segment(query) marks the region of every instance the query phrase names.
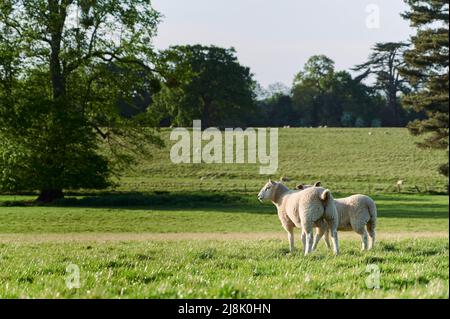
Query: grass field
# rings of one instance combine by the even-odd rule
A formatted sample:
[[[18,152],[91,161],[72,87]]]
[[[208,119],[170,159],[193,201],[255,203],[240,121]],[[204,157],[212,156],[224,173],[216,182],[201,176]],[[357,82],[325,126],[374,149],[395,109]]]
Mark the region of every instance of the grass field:
[[[395,185],[400,178],[406,182],[403,191],[417,193],[416,185],[421,192],[433,191],[442,192],[447,184],[445,177],[438,175],[437,167],[446,161],[446,152],[420,149],[414,144],[424,138],[411,136],[405,128],[365,128],[359,129],[309,128],[293,129],[279,129],[279,169],[276,178],[283,174],[296,182],[311,182],[320,180],[333,190],[350,193],[360,192],[365,193],[391,193],[396,191]],[[168,139],[169,132],[163,130],[162,134],[167,142],[165,148],[154,151],[153,159],[138,166],[132,171],[125,172],[117,191],[132,191],[167,190],[172,191],[191,190],[195,182],[195,189],[214,191],[236,191],[253,194],[261,188],[261,177],[259,173],[259,164],[224,164],[214,165],[198,164],[194,165],[188,164],[173,165],[170,160],[169,151],[173,143]]]
[[[151,161],[142,162],[136,169],[128,171],[116,189],[104,192],[82,191],[72,192],[71,196],[50,206],[28,206],[33,196],[0,195],[0,298],[272,298],[449,298],[449,255],[448,251],[449,203],[447,195],[436,195],[444,190],[447,181],[436,173],[436,166],[444,160],[445,154],[416,148],[412,137],[403,129],[282,129],[280,133],[280,174],[291,177],[290,188],[297,183],[320,180],[338,197],[358,192],[369,194],[376,200],[379,213],[377,230],[379,241],[374,251],[361,253],[358,235],[351,233],[341,233],[341,255],[334,258],[322,243],[314,255],[289,254],[287,239],[272,204],[261,205],[255,195],[267,178],[259,175],[257,165],[172,165],[168,158],[168,148],[156,150]],[[65,268],[72,263],[80,268],[80,289],[70,289],[65,285],[70,272]],[[368,265],[377,266],[380,272],[380,289],[369,289],[366,284]],[[396,193],[395,184],[398,179],[405,179],[405,185],[401,194]]]
[[[448,298],[448,241],[444,239],[423,239],[382,242],[374,252],[363,253],[351,242],[343,240],[343,254],[337,258],[330,255],[322,246],[313,256],[288,255],[285,243],[278,240],[219,241],[191,240],[136,242],[29,243],[0,244],[2,252],[0,279],[0,298],[56,297],[113,298],[305,298]],[[81,288],[69,290],[65,284],[66,268],[70,263],[79,266]],[[365,282],[372,273],[367,272],[367,265],[376,265],[380,271],[380,289],[368,289]]]

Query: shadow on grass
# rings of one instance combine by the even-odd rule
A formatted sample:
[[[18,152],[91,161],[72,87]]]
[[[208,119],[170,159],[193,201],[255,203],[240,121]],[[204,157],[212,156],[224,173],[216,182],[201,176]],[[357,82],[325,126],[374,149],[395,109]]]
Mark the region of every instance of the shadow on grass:
[[[46,207],[99,208],[137,210],[154,209],[172,211],[187,211],[191,210],[200,211],[240,212],[276,215],[276,208],[270,202],[263,205],[258,202],[255,196],[246,195],[237,193],[193,192],[150,192],[148,193],[110,193],[87,196],[70,196],[46,205]],[[449,219],[448,202],[432,202],[432,196],[400,195],[374,195],[375,202],[379,201],[378,206],[379,217],[388,218],[416,218]],[[12,207],[17,206],[36,206],[30,201],[0,201],[0,206]]]
[[[88,196],[66,196],[66,198],[54,201],[50,204],[38,204],[30,200],[6,201],[0,202],[0,207],[24,207],[29,206],[34,207],[38,206],[53,207],[87,208],[140,210],[147,209],[152,209],[172,211],[187,211],[191,210],[200,211],[243,212],[265,214],[275,214],[276,210],[274,206],[270,204],[263,205],[251,196],[239,194],[213,193],[204,193],[192,192],[188,193],[168,192],[151,192],[147,193],[129,193],[99,194]]]

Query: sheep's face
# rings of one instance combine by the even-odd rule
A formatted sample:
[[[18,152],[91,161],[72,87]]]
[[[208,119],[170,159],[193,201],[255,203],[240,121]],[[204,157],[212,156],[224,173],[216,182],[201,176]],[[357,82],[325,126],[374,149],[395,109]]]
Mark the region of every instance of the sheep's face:
[[[261,203],[262,202],[265,200],[269,200],[273,198],[273,192],[274,192],[277,185],[277,183],[272,181],[273,180],[269,180],[269,182],[265,184],[258,194],[258,199]]]

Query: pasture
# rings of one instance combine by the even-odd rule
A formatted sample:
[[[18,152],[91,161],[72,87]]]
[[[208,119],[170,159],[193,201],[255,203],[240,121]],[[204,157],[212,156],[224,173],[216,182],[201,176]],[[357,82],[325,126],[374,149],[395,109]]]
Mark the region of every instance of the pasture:
[[[333,257],[322,241],[317,252],[304,258],[301,253],[289,254],[286,235],[278,220],[275,207],[270,204],[261,205],[256,199],[257,192],[266,181],[266,177],[258,175],[258,164],[226,165],[173,165],[169,159],[169,132],[163,131],[167,143],[166,148],[155,150],[153,158],[142,162],[132,170],[126,171],[116,187],[104,192],[85,190],[73,192],[65,199],[49,206],[30,206],[29,201],[34,195],[0,195],[0,298],[449,298],[448,196],[442,194],[447,181],[436,172],[436,166],[446,158],[444,153],[418,149],[414,144],[417,139],[409,135],[406,129],[381,129],[280,129],[279,148],[279,175],[286,175],[292,179],[287,186],[294,187],[297,182],[321,181],[337,198],[353,193],[364,193],[373,197],[378,206],[378,242],[374,251],[360,253],[359,236],[353,233],[341,233],[341,256]],[[70,290],[66,285],[66,266],[76,264],[80,270],[80,288]],[[380,270],[380,289],[370,289],[366,285],[368,265],[375,265]],[[405,181],[402,192],[398,195],[395,185],[400,178]],[[296,247],[300,247],[298,229]]]

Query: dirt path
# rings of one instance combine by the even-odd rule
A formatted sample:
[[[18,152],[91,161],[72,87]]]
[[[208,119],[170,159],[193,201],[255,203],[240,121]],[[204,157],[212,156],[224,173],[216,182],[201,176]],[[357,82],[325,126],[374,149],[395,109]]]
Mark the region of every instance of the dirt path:
[[[42,243],[53,242],[57,243],[64,242],[107,242],[130,241],[184,240],[251,240],[286,239],[287,235],[282,232],[269,232],[265,233],[79,233],[57,234],[53,233],[47,234],[0,234],[0,243]],[[394,240],[398,239],[417,238],[449,238],[449,232],[398,232],[396,233],[377,233],[377,239],[387,239]],[[341,239],[350,239],[359,240],[359,235],[349,232],[339,234]]]

